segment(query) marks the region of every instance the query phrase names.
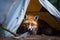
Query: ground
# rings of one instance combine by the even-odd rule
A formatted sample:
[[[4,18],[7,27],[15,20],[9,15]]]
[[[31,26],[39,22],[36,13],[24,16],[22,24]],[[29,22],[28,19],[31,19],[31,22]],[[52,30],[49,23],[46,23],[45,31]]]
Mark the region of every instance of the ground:
[[[12,38],[0,37],[0,40],[60,40],[60,37],[52,36],[40,35],[33,35],[29,36],[25,38],[20,38],[18,39]]]

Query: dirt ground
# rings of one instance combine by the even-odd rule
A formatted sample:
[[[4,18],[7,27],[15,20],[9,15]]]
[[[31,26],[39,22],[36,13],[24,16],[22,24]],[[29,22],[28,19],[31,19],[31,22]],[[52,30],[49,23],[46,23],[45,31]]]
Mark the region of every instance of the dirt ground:
[[[52,36],[40,35],[32,35],[30,36],[29,36],[25,38],[21,38],[17,39],[13,38],[1,37],[0,36],[0,40],[60,40],[60,37]]]

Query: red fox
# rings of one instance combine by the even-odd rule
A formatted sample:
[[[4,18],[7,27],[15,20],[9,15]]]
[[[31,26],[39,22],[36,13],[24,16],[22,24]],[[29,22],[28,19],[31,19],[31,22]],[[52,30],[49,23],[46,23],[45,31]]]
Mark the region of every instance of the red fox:
[[[31,34],[51,34],[52,32],[52,28],[50,28],[50,25],[49,25],[44,21],[40,19],[39,20],[39,16],[34,16],[36,15],[28,14],[30,15],[26,15],[20,27],[18,28],[17,33],[18,34],[22,34],[26,32],[29,32]]]
[[[19,32],[22,33],[29,31],[31,34],[36,34],[38,29],[38,16],[30,15],[26,15],[23,21],[21,26],[20,26],[18,34]]]

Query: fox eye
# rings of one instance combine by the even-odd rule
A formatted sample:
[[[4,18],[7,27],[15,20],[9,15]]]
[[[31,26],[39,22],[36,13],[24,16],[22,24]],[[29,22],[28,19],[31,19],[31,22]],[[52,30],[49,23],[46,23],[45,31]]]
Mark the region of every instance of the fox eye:
[[[24,26],[28,26],[30,24],[28,23],[24,23]]]

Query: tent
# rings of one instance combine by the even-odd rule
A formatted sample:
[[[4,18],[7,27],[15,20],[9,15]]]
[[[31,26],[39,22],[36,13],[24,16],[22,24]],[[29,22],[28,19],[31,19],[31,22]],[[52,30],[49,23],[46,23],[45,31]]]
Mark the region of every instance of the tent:
[[[30,1],[31,0],[0,0],[0,24],[6,25],[4,26],[7,30],[8,29],[14,33],[16,33],[16,31],[20,25],[22,21],[24,18],[28,5]],[[14,36],[12,34],[0,28],[0,35],[7,36],[9,37]]]

